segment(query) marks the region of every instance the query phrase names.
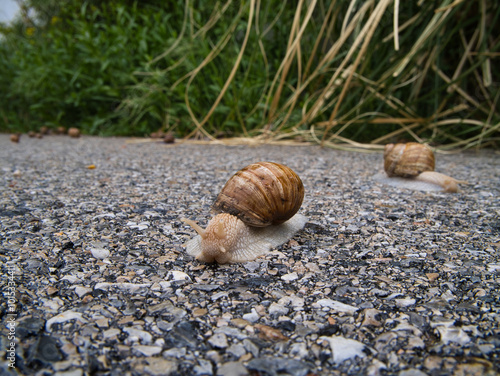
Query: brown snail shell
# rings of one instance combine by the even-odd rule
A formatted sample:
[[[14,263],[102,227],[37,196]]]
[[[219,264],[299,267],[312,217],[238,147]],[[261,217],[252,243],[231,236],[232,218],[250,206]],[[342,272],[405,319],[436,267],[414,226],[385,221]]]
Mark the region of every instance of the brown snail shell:
[[[221,213],[228,213],[237,217],[249,226],[258,227],[281,224],[295,215],[301,206],[304,198],[304,188],[300,177],[291,169],[284,165],[272,162],[259,162],[250,165],[240,170],[229,179],[218,196],[213,206],[214,211]]]
[[[384,169],[389,177],[397,176],[406,178],[418,176],[420,174],[425,171],[434,171],[435,165],[435,158],[431,149],[425,145],[413,142],[408,143],[386,144],[384,151]]]

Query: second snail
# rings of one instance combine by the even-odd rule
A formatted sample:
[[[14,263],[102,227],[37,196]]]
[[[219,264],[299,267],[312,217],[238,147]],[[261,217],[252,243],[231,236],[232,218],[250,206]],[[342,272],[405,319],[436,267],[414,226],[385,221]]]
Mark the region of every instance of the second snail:
[[[219,194],[213,206],[213,210],[218,214],[210,220],[206,228],[202,228],[194,221],[183,218],[182,221],[194,228],[198,235],[186,243],[186,249],[188,254],[203,262],[232,263],[250,261],[267,253],[272,247],[276,247],[286,242],[305,226],[308,218],[297,213],[301,206],[304,196],[304,188],[300,177],[291,169],[284,165],[272,162],[258,162],[245,167],[231,177]]]
[[[435,165],[435,159],[434,154],[428,146],[413,142],[408,143],[386,144],[384,150],[384,169],[387,177],[377,177],[379,181],[398,187],[422,190],[441,190],[445,192],[455,193],[459,191],[458,184],[460,181],[444,174],[434,171]]]

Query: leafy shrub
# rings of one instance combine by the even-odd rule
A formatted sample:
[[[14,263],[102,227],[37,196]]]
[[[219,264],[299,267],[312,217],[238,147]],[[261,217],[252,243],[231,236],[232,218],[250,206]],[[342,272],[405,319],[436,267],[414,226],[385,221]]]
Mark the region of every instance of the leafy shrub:
[[[0,67],[5,74],[0,77],[1,122],[6,130],[25,130],[45,125],[79,126],[86,133],[108,135],[144,135],[160,128],[175,131],[178,136],[200,137],[256,136],[266,139],[299,137],[326,145],[359,147],[360,143],[380,144],[401,139],[411,139],[457,147],[496,145],[500,126],[499,93],[500,73],[495,67],[500,41],[493,30],[500,17],[500,5],[493,1],[453,2],[449,0],[416,3],[386,0],[357,2],[341,1],[234,1],[210,3],[190,0],[161,3],[150,1],[64,2],[25,0],[26,7],[35,7],[40,15],[36,22],[20,22],[9,30],[4,28],[5,39],[0,44]]]

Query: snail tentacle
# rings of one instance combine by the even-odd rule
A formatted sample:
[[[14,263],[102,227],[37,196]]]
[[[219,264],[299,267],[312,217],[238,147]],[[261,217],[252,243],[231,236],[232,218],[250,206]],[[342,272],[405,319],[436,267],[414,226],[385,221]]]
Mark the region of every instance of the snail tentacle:
[[[205,230],[201,227],[194,221],[186,218],[181,218],[181,221],[187,224],[193,228],[202,238],[205,237]]]

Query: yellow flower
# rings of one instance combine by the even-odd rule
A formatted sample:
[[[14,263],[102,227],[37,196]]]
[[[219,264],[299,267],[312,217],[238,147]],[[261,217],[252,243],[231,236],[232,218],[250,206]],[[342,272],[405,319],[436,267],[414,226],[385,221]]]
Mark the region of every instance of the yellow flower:
[[[51,19],[51,25],[53,25],[57,23],[58,21],[59,23],[60,18],[56,16],[53,16]]]
[[[35,32],[35,28],[33,27],[27,27],[26,30],[26,35],[29,37],[33,36]]]

